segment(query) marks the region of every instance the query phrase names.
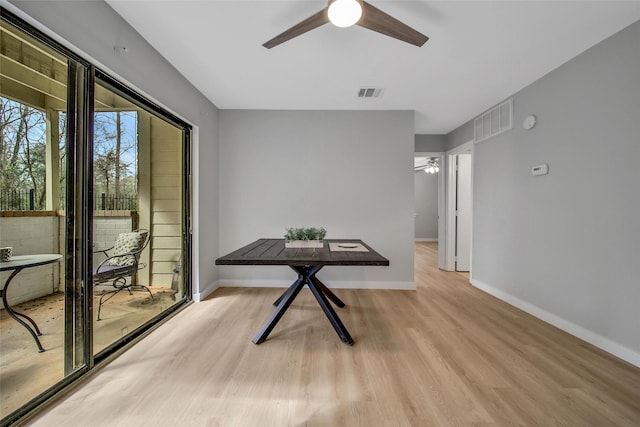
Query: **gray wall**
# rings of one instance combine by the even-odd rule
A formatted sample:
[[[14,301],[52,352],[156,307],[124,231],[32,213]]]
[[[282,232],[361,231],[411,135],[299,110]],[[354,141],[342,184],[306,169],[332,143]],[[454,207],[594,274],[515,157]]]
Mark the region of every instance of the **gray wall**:
[[[438,237],[438,174],[426,174],[424,171],[414,172],[414,187],[415,219],[415,240],[435,241]]]
[[[473,283],[635,364],[640,366],[640,347],[639,320],[640,288],[637,269],[640,264],[640,167],[640,21],[585,52],[514,95],[514,130],[475,145],[474,182],[473,263],[472,267]],[[452,146],[468,139],[468,123],[448,136]],[[551,171],[547,176],[532,177],[530,167],[547,162]],[[535,113],[539,123],[529,132],[522,129],[523,118]]]
[[[469,121],[455,129],[446,136],[446,151],[452,150],[452,149],[470,141],[474,140],[474,133],[473,120]],[[482,113],[483,112],[479,112],[478,115]]]
[[[220,249],[221,253],[229,252],[260,237],[283,237],[286,227],[323,226],[328,230],[327,238],[361,238],[390,260],[390,267],[334,267],[324,269],[320,275],[330,287],[387,287],[414,288],[413,275],[413,187],[414,113],[410,111],[379,112],[331,111],[275,111],[221,110],[220,115]],[[287,267],[220,267],[221,285],[237,286],[289,285],[294,277]]]
[[[415,136],[415,152],[445,152],[447,149],[447,135],[433,135],[419,134]]]
[[[218,204],[216,166],[218,162],[217,144],[218,110],[162,57],[132,28],[102,0],[82,2],[76,1],[12,1],[7,7],[63,44],[117,76],[194,125],[194,178],[193,182],[194,200],[194,292],[197,297],[211,289],[217,278],[210,262],[217,257],[217,218]],[[116,45],[129,48],[129,54],[118,54],[113,50]]]

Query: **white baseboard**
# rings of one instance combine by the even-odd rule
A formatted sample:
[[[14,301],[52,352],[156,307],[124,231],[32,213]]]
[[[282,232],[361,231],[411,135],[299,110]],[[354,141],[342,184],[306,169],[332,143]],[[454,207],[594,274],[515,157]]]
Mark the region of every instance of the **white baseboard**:
[[[194,293],[192,297],[194,302],[199,302],[203,300],[220,287],[220,281],[217,281],[213,283],[206,286],[198,293]]]
[[[418,242],[438,242],[438,238],[415,238],[415,241]]]
[[[353,281],[323,281],[327,287],[334,289],[368,289],[391,290],[416,290],[416,286],[415,282],[389,282]],[[217,282],[217,287],[278,287],[285,288],[291,285],[293,281],[281,280],[234,280],[222,279]]]
[[[480,281],[472,279],[471,284],[495,297],[512,305],[554,326],[624,360],[640,368],[640,354],[624,346],[598,334],[585,328],[547,311],[537,306],[522,300],[514,296]]]

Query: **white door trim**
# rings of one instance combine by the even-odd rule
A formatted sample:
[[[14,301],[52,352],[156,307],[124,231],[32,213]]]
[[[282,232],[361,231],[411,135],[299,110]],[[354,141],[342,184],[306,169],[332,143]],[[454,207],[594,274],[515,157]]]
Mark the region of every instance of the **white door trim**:
[[[473,201],[473,156],[474,142],[472,140],[446,152],[446,167],[447,171],[446,194],[446,200],[445,243],[445,259],[441,268],[448,271],[455,271],[455,259],[456,231],[455,227],[456,221],[456,208],[455,204],[456,198],[456,155],[470,152],[472,156],[471,173],[471,197]],[[471,266],[473,255],[473,220],[471,226]],[[473,203],[471,203],[471,216],[473,219]]]
[[[446,245],[445,232],[446,228],[445,224],[446,220],[445,215],[445,179],[444,175],[446,170],[445,163],[445,152],[415,152],[413,157],[435,157],[439,158],[440,170],[438,173],[438,267],[444,269],[446,256],[445,251]]]
[[[456,250],[455,271],[470,271],[471,258],[471,228],[472,218],[471,205],[472,201],[471,194],[471,167],[472,157],[471,153],[465,153],[456,155],[458,164],[457,175],[457,198],[456,206],[457,210],[456,223]]]

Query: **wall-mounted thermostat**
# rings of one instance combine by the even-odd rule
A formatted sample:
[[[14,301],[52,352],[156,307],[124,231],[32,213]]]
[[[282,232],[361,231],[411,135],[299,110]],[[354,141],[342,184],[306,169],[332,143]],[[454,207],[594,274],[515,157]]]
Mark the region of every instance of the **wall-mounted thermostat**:
[[[537,176],[544,175],[548,174],[549,170],[548,164],[543,164],[532,167],[532,175]]]

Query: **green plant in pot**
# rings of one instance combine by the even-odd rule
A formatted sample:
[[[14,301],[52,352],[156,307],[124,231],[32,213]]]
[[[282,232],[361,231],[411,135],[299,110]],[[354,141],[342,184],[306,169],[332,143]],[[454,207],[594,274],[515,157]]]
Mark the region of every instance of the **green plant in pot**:
[[[285,240],[285,247],[290,248],[322,248],[324,244],[323,240],[327,233],[326,229],[322,227],[305,227],[301,228],[287,228],[284,236]]]

